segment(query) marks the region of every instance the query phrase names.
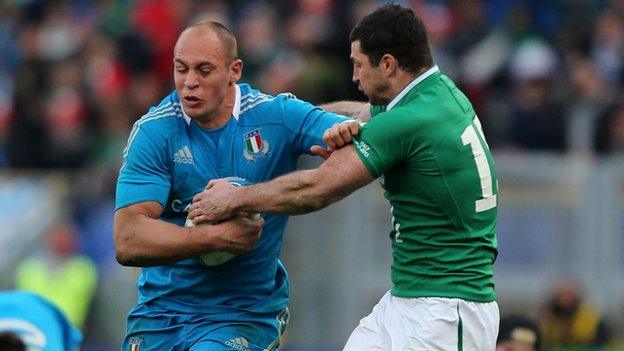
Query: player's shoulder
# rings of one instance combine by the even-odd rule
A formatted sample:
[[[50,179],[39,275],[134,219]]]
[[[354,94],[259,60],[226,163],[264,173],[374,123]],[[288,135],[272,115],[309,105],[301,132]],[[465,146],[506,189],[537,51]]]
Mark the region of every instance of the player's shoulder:
[[[367,123],[365,129],[370,130],[369,133],[378,133],[389,134],[399,137],[408,137],[412,138],[427,137],[438,135],[448,127],[449,117],[436,107],[424,108],[421,103],[414,104],[408,103],[378,113]]]
[[[243,115],[247,113],[255,110],[259,107],[273,101],[275,97],[269,94],[264,93],[257,89],[252,87],[248,84],[239,84],[240,94],[240,115]]]
[[[146,113],[137,120],[136,120],[132,129],[142,129],[150,132],[150,134],[157,135],[171,135],[184,129],[187,122],[183,112],[176,92],[174,91],[162,99],[159,104],[150,107]]]
[[[46,299],[35,293],[29,291],[21,290],[14,290],[0,293],[0,305],[5,304],[12,304],[14,303],[23,305],[27,305],[33,308],[38,305],[47,307],[51,305]]]
[[[442,127],[448,123],[453,124],[457,123],[458,119],[463,119],[467,116],[474,116],[474,110],[472,105],[468,99],[455,84],[452,80],[444,75],[440,74],[424,88],[419,90],[408,96],[408,100],[401,104],[389,110],[379,113],[379,115],[389,119],[403,123],[413,124],[423,126],[430,125],[433,127]]]
[[[299,101],[296,96],[290,93],[281,93],[274,96],[263,92],[250,86],[249,84],[238,84],[240,91],[240,101],[239,118],[242,123],[273,123],[281,121],[280,113],[284,111],[284,107],[289,103],[296,103]]]

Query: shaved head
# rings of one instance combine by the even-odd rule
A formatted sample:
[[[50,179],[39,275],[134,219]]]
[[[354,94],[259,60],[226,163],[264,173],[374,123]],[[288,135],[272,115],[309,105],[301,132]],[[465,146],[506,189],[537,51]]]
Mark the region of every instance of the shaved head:
[[[180,98],[180,102],[185,112],[190,118],[195,119],[203,128],[215,128],[221,126],[228,121],[231,115],[236,94],[236,82],[241,78],[243,63],[238,57],[236,39],[230,31],[220,23],[211,21],[203,21],[192,25],[184,30],[179,36],[173,52],[174,78],[177,93]]]
[[[178,42],[185,35],[195,31],[199,32],[210,31],[217,35],[222,45],[224,54],[231,60],[238,58],[237,42],[235,37],[231,31],[221,23],[213,21],[200,21],[189,26],[179,35]]]

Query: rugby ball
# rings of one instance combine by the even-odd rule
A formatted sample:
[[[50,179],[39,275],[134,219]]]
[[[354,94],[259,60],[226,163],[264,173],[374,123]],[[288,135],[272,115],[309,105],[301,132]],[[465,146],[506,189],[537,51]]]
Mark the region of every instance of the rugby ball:
[[[231,253],[223,251],[214,251],[207,254],[203,255],[199,257],[203,264],[207,266],[215,266],[223,264],[227,262],[232,259],[236,255]],[[236,187],[243,186],[251,185],[251,183],[244,178],[236,177],[230,177],[226,178],[232,186]],[[195,227],[192,221],[188,217],[185,223],[185,227]],[[256,219],[260,217],[260,213],[258,213],[251,216],[251,218]]]

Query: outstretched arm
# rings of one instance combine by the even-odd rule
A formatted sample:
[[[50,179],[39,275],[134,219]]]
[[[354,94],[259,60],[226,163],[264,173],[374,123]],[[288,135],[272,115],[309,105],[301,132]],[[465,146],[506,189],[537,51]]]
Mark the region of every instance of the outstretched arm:
[[[315,169],[294,172],[277,178],[271,181],[246,187],[232,188],[228,182],[221,180],[211,181],[206,190],[194,197],[188,216],[197,224],[228,218],[239,212],[255,213],[260,212],[295,214],[309,213],[320,209],[340,200],[356,190],[374,180],[372,176],[361,161],[352,145],[348,145],[334,152],[322,165]]]
[[[328,103],[319,105],[318,107],[330,112],[343,115],[357,119],[365,122],[371,119],[370,110],[370,104],[366,102],[356,101],[338,101],[336,102]]]

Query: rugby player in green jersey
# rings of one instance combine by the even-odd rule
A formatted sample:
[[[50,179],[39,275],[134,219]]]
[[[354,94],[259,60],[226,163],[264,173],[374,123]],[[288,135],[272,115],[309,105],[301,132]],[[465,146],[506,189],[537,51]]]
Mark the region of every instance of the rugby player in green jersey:
[[[499,324],[499,311],[495,299],[492,266],[497,255],[496,227],[498,187],[493,159],[472,105],[451,80],[441,73],[433,61],[423,23],[411,10],[392,4],[382,6],[359,22],[350,34],[353,80],[370,99],[372,119],[359,132],[339,125],[327,134],[328,145],[338,147],[319,168],[291,173],[268,182],[235,189],[223,180],[211,181],[205,191],[195,197],[189,216],[196,223],[221,220],[240,212],[259,212],[299,214],[315,211],[341,199],[379,177],[393,213],[392,243],[393,263],[391,268],[392,288],[380,301],[369,316],[362,319],[346,343],[345,350],[494,350]]]

